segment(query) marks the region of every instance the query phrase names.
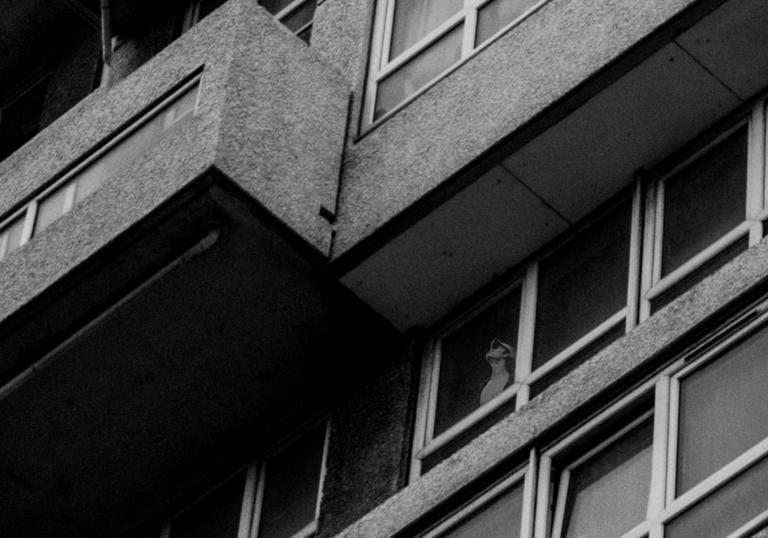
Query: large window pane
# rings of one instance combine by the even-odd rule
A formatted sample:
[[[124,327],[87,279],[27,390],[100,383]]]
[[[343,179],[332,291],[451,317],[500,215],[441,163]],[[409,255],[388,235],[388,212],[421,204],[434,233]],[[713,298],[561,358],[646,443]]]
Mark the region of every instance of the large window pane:
[[[245,472],[243,471],[212,492],[173,521],[171,525],[171,538],[237,538],[239,523],[244,491]]]
[[[730,350],[723,356],[706,365],[681,381],[677,476],[677,493],[681,494],[768,436],[768,399],[765,394],[768,383],[768,361],[765,354],[768,349],[768,330],[765,329]]]
[[[643,521],[646,515],[651,476],[651,465],[653,426],[652,420],[648,420],[628,433],[573,470],[571,474],[563,526],[563,536],[570,538],[616,538]]]
[[[540,262],[533,367],[537,368],[621,309],[626,305],[627,297],[631,212],[631,202],[626,202],[556,252]]]
[[[523,496],[523,485],[519,484],[484,506],[472,514],[445,533],[440,535],[443,538],[516,538],[520,537]]]
[[[64,215],[66,207],[65,202],[70,185],[66,184],[50,194],[40,202],[35,229],[35,233],[39,233],[60,217]]]
[[[460,10],[463,4],[463,0],[397,0],[395,7],[393,30],[390,49],[390,59],[394,59],[405,50]]]
[[[662,258],[662,273],[667,274],[678,267],[745,220],[747,128],[743,127],[717,146],[688,166],[664,182],[664,216]]]
[[[488,401],[497,396],[508,386],[514,382],[515,362],[520,306],[520,289],[516,288],[478,315],[443,338],[440,344],[440,369],[434,433],[439,434]]]
[[[442,72],[461,58],[462,39],[463,25],[459,25],[435,42],[431,46],[390,75],[380,83],[377,95],[374,119],[381,117],[424,86]]]
[[[307,435],[289,446],[266,464],[265,469],[263,500],[260,513],[259,538],[289,538],[315,520],[326,427],[324,423],[317,426]]]
[[[478,12],[476,39],[476,46],[479,46],[505,26],[511,23],[534,5],[540,2],[540,0],[494,0],[484,5]]]
[[[674,538],[725,537],[761,513],[768,509],[768,458],[755,465],[671,522],[665,529],[665,538]]]

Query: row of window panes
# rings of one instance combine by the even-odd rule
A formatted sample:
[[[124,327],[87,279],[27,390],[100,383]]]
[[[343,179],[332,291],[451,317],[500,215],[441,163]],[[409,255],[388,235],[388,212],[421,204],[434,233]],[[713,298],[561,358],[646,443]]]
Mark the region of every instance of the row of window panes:
[[[452,66],[505,29],[520,21],[546,0],[378,0],[377,7],[369,82],[367,91],[363,127],[367,127],[385,116]]]
[[[314,13],[317,6],[317,0],[259,0],[258,3],[263,7],[292,32],[309,45],[311,36]],[[184,26],[187,29],[223,4],[227,0],[194,0],[189,8]]]
[[[468,536],[542,538],[685,538],[712,537],[745,538],[768,525],[768,402],[763,392],[768,383],[768,363],[764,354],[768,346],[768,316],[764,315],[734,336],[713,345],[697,357],[683,357],[662,373],[541,454],[534,450],[526,473],[514,475],[441,522],[427,536],[456,538]]]
[[[23,209],[0,226],[0,261],[71,210],[77,204],[93,193],[105,182],[127,167],[183,121],[191,117],[195,109],[199,86],[199,79],[187,84],[167,100],[123,131],[110,143],[80,166],[37,197]]]
[[[243,535],[252,538],[303,538],[312,536],[316,533],[318,513],[328,439],[328,420],[314,425],[297,438],[289,442],[262,462],[253,464],[239,472],[164,525],[154,536],[158,538],[236,538]]]
[[[450,446],[467,430],[513,399],[517,408],[631,328],[661,306],[761,238],[764,215],[764,171],[747,163],[761,163],[765,149],[764,104],[757,105],[751,122],[742,122],[686,161],[642,187],[639,181],[634,192],[561,246],[525,267],[519,277],[498,293],[442,329],[429,347],[422,377],[422,394],[414,450],[412,477],[439,462],[430,456],[440,451],[441,459],[451,453]],[[644,198],[646,217],[639,211]]]

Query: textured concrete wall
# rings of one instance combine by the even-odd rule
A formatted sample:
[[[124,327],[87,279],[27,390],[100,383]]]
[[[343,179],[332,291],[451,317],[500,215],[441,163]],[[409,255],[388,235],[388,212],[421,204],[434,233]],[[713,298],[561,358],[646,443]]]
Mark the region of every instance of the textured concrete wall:
[[[412,345],[398,356],[379,365],[354,387],[352,392],[339,395],[342,399],[332,410],[331,432],[326,476],[323,491],[318,537],[322,538],[334,535],[390,497],[406,484],[412,425],[418,380],[419,351],[417,345]]]
[[[0,215],[7,214],[54,180],[101,142],[197,70],[203,69],[198,109],[193,119],[161,142],[64,217],[0,263],[0,321],[58,279],[213,166],[221,168],[248,193],[319,252],[329,252],[331,226],[318,215],[320,204],[334,197],[346,115],[346,92],[338,76],[313,52],[251,0],[231,0],[112,89],[93,92],[0,165]],[[287,87],[294,88],[287,95],[280,92]]]
[[[101,54],[100,35],[96,29],[91,28],[78,44],[66,53],[51,72],[41,124],[41,129],[47,126],[93,91],[97,83],[98,68]]]
[[[547,4],[353,145],[347,148],[335,255],[344,253],[428,192],[443,183],[504,137],[522,126],[691,4],[694,0],[651,0],[639,3],[631,0],[550,0]],[[355,62],[337,53],[339,64]],[[342,5],[344,0],[328,0]]]
[[[701,282],[626,335],[577,368],[520,409],[507,417],[430,471],[339,534],[340,538],[364,537],[368,538],[389,537],[402,530],[480,476],[492,470],[516,454],[524,462],[528,448],[541,436],[574,416],[587,405],[604,396],[606,391],[646,368],[655,361],[663,360],[666,349],[716,314],[727,304],[759,288],[764,294],[768,267],[768,242],[765,241],[743,253],[719,271]]]

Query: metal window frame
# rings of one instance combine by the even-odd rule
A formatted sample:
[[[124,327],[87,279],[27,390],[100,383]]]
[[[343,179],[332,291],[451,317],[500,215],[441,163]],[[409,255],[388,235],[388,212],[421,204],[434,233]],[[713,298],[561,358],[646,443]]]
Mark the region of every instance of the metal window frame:
[[[535,450],[530,450],[529,459],[527,466],[507,476],[474,498],[461,508],[444,519],[422,536],[422,538],[437,538],[447,531],[452,529],[471,518],[475,514],[507,492],[516,487],[522,485],[522,505],[520,527],[520,538],[533,538],[533,533],[535,490],[535,482],[537,474],[537,456]]]
[[[679,424],[679,384],[685,377],[720,359],[733,347],[762,331],[768,331],[768,301],[763,301],[687,350],[653,378],[640,385],[630,393],[546,450],[540,458],[536,514],[536,538],[561,538],[562,520],[567,494],[568,471],[652,414],[653,426],[652,466],[649,498],[646,519],[621,538],[663,538],[665,525],[745,473],[768,457],[768,437],[757,443],[680,495],[675,495],[675,487]],[[576,443],[594,435],[595,429],[647,395],[653,390],[653,408],[606,440],[600,441],[585,455],[555,472],[553,461]],[[726,538],[748,538],[749,534],[768,525],[768,509],[744,523]],[[553,486],[556,476],[560,485],[554,499]]]
[[[75,199],[79,176],[87,167],[101,159],[105,155],[179,99],[185,92],[197,86],[197,95],[191,115],[197,114],[202,90],[202,71],[198,70],[191,78],[172,90],[156,104],[150,107],[127,125],[119,129],[117,133],[95,151],[91,153],[65,174],[55,180],[33,197],[0,221],[0,262],[5,256],[7,240],[6,231],[23,215],[25,220],[21,240],[19,246],[23,246],[35,236],[35,229],[38,221],[40,205],[50,196],[62,189],[67,189],[62,216],[68,213],[76,204]],[[181,118],[177,118],[169,127],[176,123]]]
[[[436,83],[496,40],[503,34],[522,22],[546,4],[550,0],[540,0],[529,7],[515,19],[502,27],[484,42],[476,47],[477,19],[479,10],[495,0],[464,0],[462,7],[453,15],[411,45],[395,58],[388,60],[391,47],[391,37],[393,32],[395,0],[377,0],[374,12],[374,23],[369,58],[369,70],[364,94],[360,127],[360,132],[367,132],[384,122]],[[430,48],[430,46],[460,24],[463,24],[462,49],[461,58],[414,92],[396,106],[378,118],[374,119],[375,105],[377,98],[378,87],[382,80]]]
[[[652,180],[646,197],[643,275],[640,305],[640,322],[652,315],[652,301],[702,267],[728,248],[746,237],[749,247],[756,245],[762,238],[764,231],[763,223],[768,217],[768,190],[765,185],[768,174],[766,170],[766,109],[764,101],[760,101],[754,105],[749,116],[740,120],[722,132],[710,142]],[[748,128],[746,175],[746,193],[744,221],[666,275],[662,274],[662,260],[664,220],[664,189],[666,181],[708,153],[744,125]]]
[[[531,384],[565,364],[571,358],[609,332],[623,324],[625,332],[636,326],[639,297],[640,254],[642,229],[642,191],[640,181],[636,181],[634,187],[602,207],[577,231],[525,265],[515,275],[471,307],[441,326],[428,341],[424,348],[414,436],[411,455],[410,481],[421,476],[422,461],[453,441],[470,428],[514,398],[516,410],[529,402]],[[631,201],[630,222],[630,238],[628,246],[629,266],[627,289],[627,304],[534,370],[533,359],[538,284],[539,262],[581,234],[627,201]],[[434,426],[440,370],[440,341],[518,288],[522,292],[517,337],[517,355],[515,363],[514,382],[497,397],[476,409],[440,434],[434,437]]]
[[[202,0],[192,0],[187,6],[184,13],[181,34],[185,33],[200,21],[200,4]],[[284,19],[292,14],[300,8],[307,4],[314,3],[317,8],[317,0],[293,0],[291,3],[277,13],[271,15],[282,24]],[[297,36],[313,25],[314,16],[312,20],[293,32]]]

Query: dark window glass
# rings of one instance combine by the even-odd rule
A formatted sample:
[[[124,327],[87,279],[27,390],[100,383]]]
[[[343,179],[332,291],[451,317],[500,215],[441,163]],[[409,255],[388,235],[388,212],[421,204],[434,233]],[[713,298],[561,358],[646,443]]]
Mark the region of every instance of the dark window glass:
[[[520,537],[523,497],[523,484],[521,483],[485,505],[445,533],[441,534],[441,538],[516,538]]]
[[[476,40],[476,46],[479,46],[491,37],[503,27],[511,23],[534,5],[541,0],[494,0],[489,2],[479,9],[478,14]]]
[[[664,217],[662,252],[662,273],[668,274],[745,220],[746,191],[747,131],[746,125],[689,165],[664,181]]]
[[[237,538],[239,523],[244,491],[245,472],[244,470],[209,494],[171,522],[171,538]]]
[[[295,0],[259,0],[259,4],[272,14],[276,14],[283,10],[291,4]]]
[[[4,258],[20,247],[23,234],[25,219],[25,215],[22,215],[6,226],[0,233],[0,260]]]
[[[264,489],[259,524],[259,538],[288,538],[300,531],[315,520],[320,480],[325,434],[325,423],[323,423],[268,461],[265,467]]]
[[[514,382],[515,360],[521,296],[520,289],[516,288],[472,319],[443,338],[440,344],[440,361],[438,394],[435,420],[434,435],[439,434],[494,397]],[[510,347],[512,352],[504,354],[503,361],[488,355],[495,339]],[[498,344],[495,349],[502,349]]]
[[[573,538],[587,537],[594,538],[616,538],[645,520],[650,486],[653,427],[652,420],[647,420],[571,471],[563,528],[563,536]]]
[[[554,356],[624,307],[627,301],[631,215],[631,202],[627,201],[557,251],[540,262],[534,348],[533,369],[538,368]]]
[[[295,33],[301,30],[310,23],[312,22],[316,5],[316,1],[307,1],[284,17],[281,21],[288,29]]]
[[[0,108],[0,160],[4,159],[28,141],[39,131],[48,83],[47,77],[31,87],[17,98]]]
[[[462,8],[463,0],[398,0],[395,5],[393,28],[390,50],[390,59],[394,59],[408,48],[448,19]]]
[[[457,62],[461,57],[463,30],[463,25],[458,25],[419,54],[399,68],[380,83],[377,95],[374,119],[377,119],[387,113],[423,87],[450,66]]]
[[[201,20],[223,4],[227,0],[201,0],[199,8],[198,19]]]
[[[767,509],[768,506],[768,458],[760,462],[679,516],[666,526],[665,538],[725,537]]]
[[[768,349],[768,330],[764,330],[740,343],[724,355],[696,371],[681,381],[677,475],[677,493],[681,494],[768,436],[768,399],[765,394],[768,383],[768,361],[765,354]]]

